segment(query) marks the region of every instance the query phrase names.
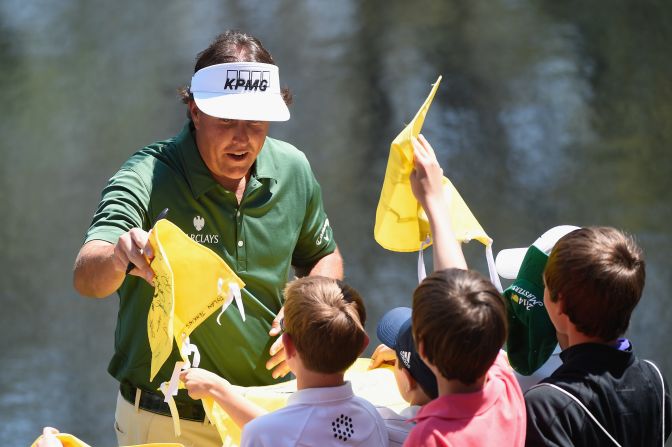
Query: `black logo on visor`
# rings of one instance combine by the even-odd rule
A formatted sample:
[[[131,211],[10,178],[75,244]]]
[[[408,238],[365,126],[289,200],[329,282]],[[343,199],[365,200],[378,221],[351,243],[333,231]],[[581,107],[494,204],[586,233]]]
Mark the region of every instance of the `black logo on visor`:
[[[263,91],[266,91],[270,84],[270,71],[235,70],[227,70],[227,78],[223,90]]]

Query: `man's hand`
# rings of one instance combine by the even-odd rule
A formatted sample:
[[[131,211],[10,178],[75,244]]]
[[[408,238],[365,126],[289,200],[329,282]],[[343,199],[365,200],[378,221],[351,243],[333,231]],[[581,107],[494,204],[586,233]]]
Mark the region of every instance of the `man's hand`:
[[[271,347],[269,353],[271,357],[266,363],[266,367],[268,370],[272,370],[272,377],[277,379],[278,378],[286,376],[290,371],[286,361],[286,355],[282,341],[282,337],[278,337]],[[273,322],[269,334],[272,337],[281,335],[282,330],[279,322],[284,318],[284,307],[280,309]]]
[[[212,390],[217,387],[224,388],[230,386],[230,383],[225,379],[207,370],[199,368],[191,368],[184,371],[180,374],[180,379],[184,384],[188,391],[189,396],[193,399],[197,400],[205,397],[212,396]]]
[[[114,247],[114,267],[117,271],[126,273],[129,264],[135,266],[127,273],[144,278],[151,286],[154,275],[149,263],[154,257],[149,239],[149,233],[139,228],[133,228],[121,236]]]
[[[81,295],[99,298],[105,297],[115,292],[125,280],[129,263],[134,266],[128,273],[145,279],[152,286],[154,274],[148,262],[153,258],[153,253],[148,240],[148,233],[138,228],[133,228],[121,236],[115,244],[100,240],[92,240],[85,243],[81,248],[76,259],[73,271],[73,284],[75,288]]]
[[[380,344],[374,351],[371,357],[371,362],[368,368],[369,370],[377,368],[385,364],[395,365],[397,359],[395,351],[384,344]]]

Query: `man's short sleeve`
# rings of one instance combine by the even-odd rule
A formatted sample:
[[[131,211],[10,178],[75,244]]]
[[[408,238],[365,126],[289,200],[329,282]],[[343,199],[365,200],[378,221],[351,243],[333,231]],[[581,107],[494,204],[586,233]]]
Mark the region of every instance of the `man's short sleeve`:
[[[131,169],[120,169],[110,180],[102,192],[101,199],[85,238],[85,243],[94,240],[101,240],[115,244],[121,235],[133,228],[144,228],[148,223],[149,190],[137,173]]]
[[[323,205],[320,186],[310,170],[310,183],[308,189],[308,199],[305,216],[298,240],[292,258],[292,265],[299,266],[308,266],[316,262],[323,257],[335,251],[336,245],[331,227]]]

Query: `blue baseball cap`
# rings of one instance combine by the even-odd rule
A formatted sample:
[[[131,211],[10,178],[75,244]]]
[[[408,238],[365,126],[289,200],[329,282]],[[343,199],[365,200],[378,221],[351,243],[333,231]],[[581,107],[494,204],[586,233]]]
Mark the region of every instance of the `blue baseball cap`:
[[[409,371],[410,374],[421,387],[427,396],[434,400],[438,395],[438,391],[436,379],[432,372],[420,357],[416,349],[412,334],[412,310],[407,307],[398,307],[387,312],[380,320],[377,327],[377,336],[381,342],[396,352],[397,358],[399,365]]]

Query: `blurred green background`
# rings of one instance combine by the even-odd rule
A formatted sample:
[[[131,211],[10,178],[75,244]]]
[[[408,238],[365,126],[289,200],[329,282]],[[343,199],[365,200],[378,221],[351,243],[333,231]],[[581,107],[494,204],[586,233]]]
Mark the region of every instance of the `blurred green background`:
[[[186,114],[175,90],[190,81],[196,54],[223,30],[236,27],[259,37],[277,60],[283,82],[293,90],[295,101],[290,122],[273,124],[270,135],[292,142],[306,153],[321,184],[329,217],[346,263],[347,280],[366,297],[370,317],[367,326],[375,347],[375,323],[386,309],[408,303],[416,281],[416,255],[386,252],[373,239],[374,219],[391,141],[412,117],[440,73],[444,79],[423,128],[446,172],[494,241],[494,250],[531,244],[546,229],[561,224],[616,226],[635,235],[647,255],[647,286],[628,333],[641,357],[655,359],[669,377],[672,372],[668,297],[672,283],[672,150],[672,2],[641,0],[519,0],[355,1],[165,1],[1,0],[0,5],[0,101],[5,109],[0,124],[0,263],[3,273],[0,287],[3,366],[0,370],[0,437],[6,445],[30,445],[45,424],[56,426],[98,447],[116,445],[113,427],[117,383],[105,372],[112,350],[118,299],[88,300],[78,297],[71,285],[71,267],[105,182],[131,153],[148,143],[174,135],[181,129]],[[474,241],[464,248],[470,265],[486,272],[482,246]]]

